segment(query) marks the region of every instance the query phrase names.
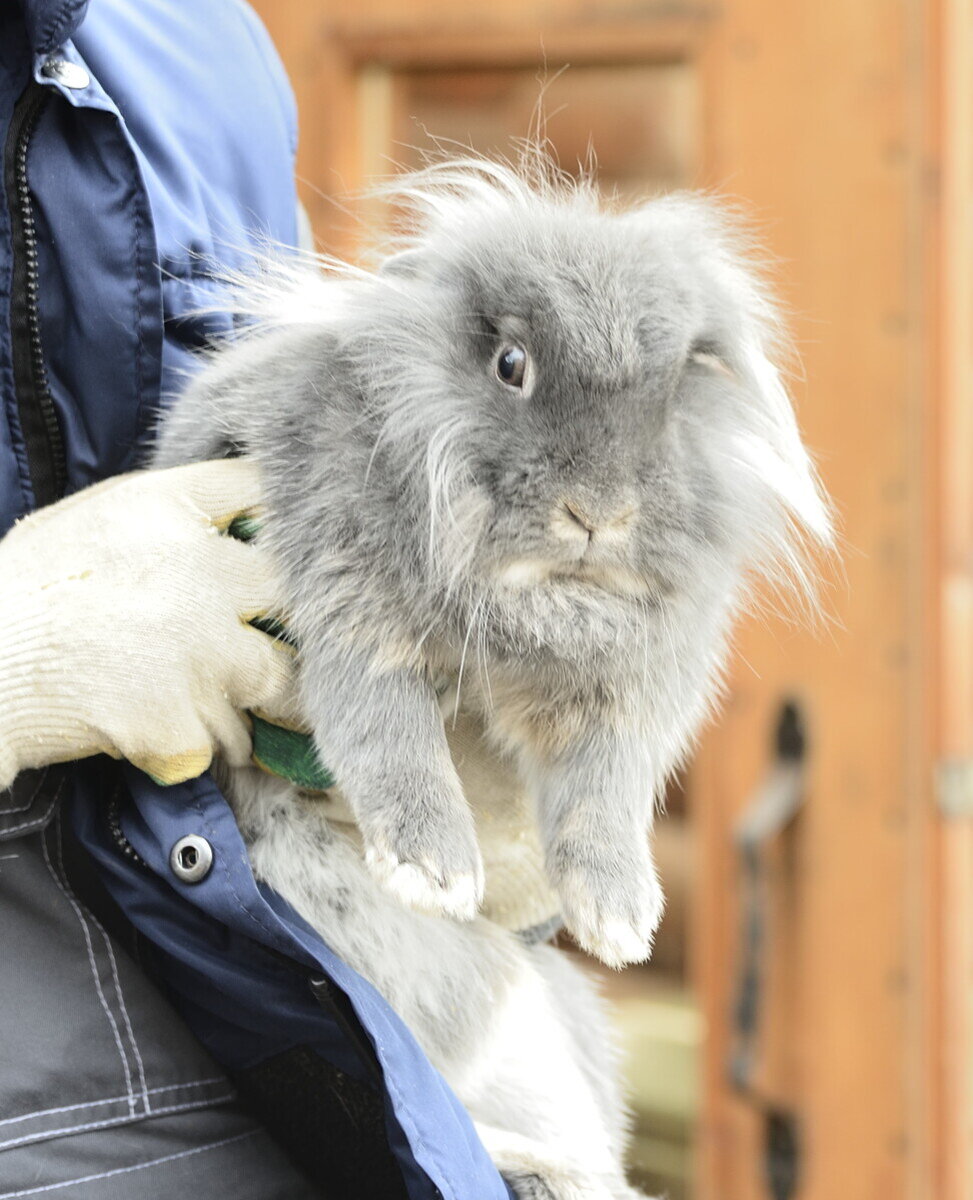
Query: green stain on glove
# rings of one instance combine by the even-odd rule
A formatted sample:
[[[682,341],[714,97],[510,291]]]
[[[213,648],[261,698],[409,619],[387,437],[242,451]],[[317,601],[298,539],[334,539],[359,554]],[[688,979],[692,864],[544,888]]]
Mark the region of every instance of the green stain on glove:
[[[334,786],[336,781],[330,772],[319,762],[311,734],[279,725],[266,718],[250,713],[253,731],[253,744],[252,757],[255,764],[270,773],[288,780],[304,791],[325,791]],[[242,541],[249,542],[260,532],[261,522],[252,515],[243,514],[233,519],[227,529],[227,534]],[[267,635],[296,647],[295,640],[281,621],[269,616],[253,618],[250,624]]]
[[[285,778],[303,790],[314,791],[325,791],[335,786],[335,780],[331,773],[319,762],[311,735],[275,724],[269,720],[251,714],[253,729],[253,746],[252,757],[255,764],[272,774]]]
[[[235,517],[225,531],[228,535],[245,542],[251,541],[259,532],[261,528],[261,522],[254,516],[245,513]]]
[[[273,638],[296,648],[296,642],[283,623],[275,618],[267,616],[253,618],[248,624]]]

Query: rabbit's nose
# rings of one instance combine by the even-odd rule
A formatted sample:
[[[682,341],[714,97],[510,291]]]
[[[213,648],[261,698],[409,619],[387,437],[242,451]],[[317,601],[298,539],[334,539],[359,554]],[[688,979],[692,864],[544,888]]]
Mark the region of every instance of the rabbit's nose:
[[[593,512],[572,499],[564,499],[555,515],[554,524],[555,531],[562,536],[577,538],[583,531],[589,540],[597,536],[599,541],[624,534],[632,522],[636,509],[634,504],[626,503],[608,511]]]

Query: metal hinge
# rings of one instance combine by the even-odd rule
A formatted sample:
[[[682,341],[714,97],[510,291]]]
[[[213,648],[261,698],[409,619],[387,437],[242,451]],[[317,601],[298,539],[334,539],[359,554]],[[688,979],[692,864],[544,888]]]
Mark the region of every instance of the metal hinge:
[[[948,817],[973,817],[973,759],[954,759],[942,761],[939,765],[937,775],[937,797],[940,809]]]

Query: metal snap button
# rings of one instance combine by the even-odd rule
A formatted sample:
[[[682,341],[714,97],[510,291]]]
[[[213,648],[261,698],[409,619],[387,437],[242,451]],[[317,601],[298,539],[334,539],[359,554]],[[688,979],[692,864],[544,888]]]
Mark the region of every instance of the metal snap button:
[[[41,72],[45,77],[53,80],[72,90],[80,90],[88,87],[90,83],[90,77],[87,71],[80,65],[64,59],[51,57],[42,64]]]
[[[188,835],[179,839],[173,846],[170,853],[170,867],[177,878],[186,883],[198,883],[209,873],[213,862],[213,849],[207,840],[197,835]]]

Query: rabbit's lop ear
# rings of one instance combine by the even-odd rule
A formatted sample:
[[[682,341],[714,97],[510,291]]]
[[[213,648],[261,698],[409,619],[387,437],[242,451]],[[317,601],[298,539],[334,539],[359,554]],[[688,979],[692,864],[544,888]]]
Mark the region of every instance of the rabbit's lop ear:
[[[699,331],[705,357],[716,358],[734,380],[741,403],[728,407],[734,422],[729,434],[735,458],[772,492],[796,524],[824,546],[833,545],[833,529],[828,505],[800,437],[794,411],[777,366],[786,349],[779,314],[770,292],[751,263],[760,259],[744,223],[730,207],[698,194],[677,193],[650,201],[629,213],[654,261],[668,262],[690,292],[698,295],[703,329]]]
[[[422,249],[411,248],[391,255],[382,261],[378,269],[378,275],[409,279],[415,279],[422,274],[426,256]]]
[[[821,545],[831,547],[834,537],[831,514],[810,459],[801,439],[793,407],[778,369],[773,363],[766,347],[766,333],[752,313],[744,313],[730,365],[754,405],[746,428],[740,431],[737,450],[754,471],[775,494],[794,519]],[[767,303],[761,296],[761,307]]]

